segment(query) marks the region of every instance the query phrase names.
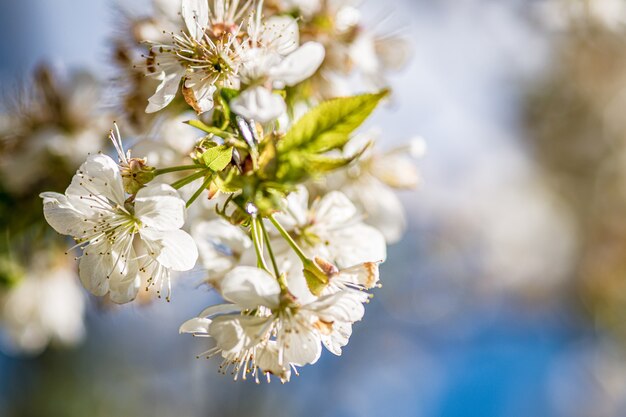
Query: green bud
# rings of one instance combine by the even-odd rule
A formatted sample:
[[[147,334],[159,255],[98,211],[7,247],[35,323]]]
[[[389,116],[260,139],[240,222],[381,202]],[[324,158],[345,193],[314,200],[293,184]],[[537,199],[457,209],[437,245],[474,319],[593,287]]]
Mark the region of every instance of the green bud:
[[[319,296],[328,285],[330,276],[336,271],[336,267],[320,258],[316,258],[315,261],[309,260],[305,262],[303,272],[309,289],[314,296]]]
[[[145,159],[131,158],[127,166],[123,166],[121,170],[124,188],[127,193],[133,195],[135,194],[148,183],[154,179],[155,175],[155,167],[147,166]]]

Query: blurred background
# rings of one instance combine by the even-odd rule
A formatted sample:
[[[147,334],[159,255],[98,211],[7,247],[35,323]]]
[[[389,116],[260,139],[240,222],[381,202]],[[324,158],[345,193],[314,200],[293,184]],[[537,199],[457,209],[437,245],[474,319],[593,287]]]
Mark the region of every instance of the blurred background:
[[[217,374],[215,364],[194,357],[205,349],[191,337],[177,336],[178,325],[207,305],[207,292],[196,290],[194,276],[178,287],[172,302],[111,308],[80,292],[77,304],[84,305],[85,325],[66,337],[83,341],[73,348],[53,348],[34,355],[17,354],[6,342],[0,357],[0,417],[211,416],[407,416],[432,417],[626,416],[626,116],[626,3],[621,0],[390,0],[383,5],[371,0],[362,4],[370,23],[384,31],[392,23],[412,40],[415,51],[409,66],[390,80],[395,93],[393,104],[377,113],[369,125],[383,127],[382,145],[391,147],[418,133],[427,140],[428,154],[419,162],[422,183],[418,190],[401,194],[409,216],[409,230],[402,241],[392,246],[382,270],[383,289],[378,290],[342,357],[324,354],[318,365],[306,367],[287,385],[242,383]],[[60,71],[86,69],[105,82],[112,77],[109,43],[121,19],[110,0],[23,0],[0,2],[0,91],[6,98],[25,85],[41,61]],[[25,157],[6,176],[20,178],[38,162]],[[93,126],[109,126],[115,117],[94,111]],[[129,0],[123,6],[141,10],[143,1]],[[22,203],[41,204],[37,197],[28,195]],[[378,21],[381,12],[390,13],[393,19]],[[81,105],[89,106],[89,95],[82,95]],[[58,309],[68,303],[58,298]]]

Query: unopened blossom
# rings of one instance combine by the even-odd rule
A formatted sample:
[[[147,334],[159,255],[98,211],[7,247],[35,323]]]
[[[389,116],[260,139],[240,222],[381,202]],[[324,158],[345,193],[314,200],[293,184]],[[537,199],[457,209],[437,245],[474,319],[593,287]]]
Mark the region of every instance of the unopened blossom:
[[[151,285],[170,287],[170,271],[185,271],[193,268],[197,258],[197,249],[191,236],[180,229],[185,221],[185,203],[173,188],[164,184],[151,184],[139,190],[132,201],[127,199],[119,166],[109,156],[97,154],[88,157],[78,170],[65,194],[50,192],[40,194],[44,201],[44,215],[49,224],[59,233],[72,236],[83,251],[79,264],[79,275],[84,286],[95,295],[102,296],[108,293],[112,301],[120,304],[134,300],[142,280],[140,275],[144,274]]]
[[[238,70],[240,58],[233,47],[238,43],[239,21],[252,2],[214,0],[211,7],[206,0],[182,0],[181,14],[187,29],[179,33],[172,33],[172,42],[168,44],[156,44],[152,46],[150,54],[147,59],[147,74],[158,79],[160,83],[154,95],[150,98],[146,112],[150,113],[158,111],[170,104],[177,94],[182,81],[182,92],[185,99],[199,114],[213,109],[213,95],[219,86],[234,86],[237,81],[235,77]]]
[[[281,288],[275,277],[260,269],[252,267],[238,267],[225,276],[221,284],[221,295],[231,303],[208,307],[196,318],[190,320],[182,325],[180,331],[213,338],[217,346],[204,354],[210,357],[219,353],[224,359],[222,366],[223,370],[232,368],[232,373],[245,379],[249,373],[258,381],[260,374],[274,374],[283,381],[289,380],[291,370],[297,367],[315,363],[320,358],[322,341],[333,347],[332,352],[340,355],[337,341],[344,341],[350,335],[344,330],[363,317],[364,311],[363,303],[367,301],[368,295],[361,292],[341,291],[305,304],[297,303],[287,290]]]
[[[75,272],[67,263],[56,260],[46,253],[37,253],[23,278],[13,287],[0,294],[0,321],[8,337],[9,349],[30,354],[41,353],[50,343],[66,346],[71,346],[79,342],[83,338],[85,331],[83,322],[85,297],[80,288]]]
[[[258,13],[252,15],[248,24],[249,41],[240,46],[238,52],[241,58],[241,64],[238,74],[242,84],[245,88],[238,97],[231,102],[231,106],[234,112],[247,119],[265,123],[276,119],[287,110],[283,97],[279,94],[273,92],[274,88],[278,89],[293,86],[312,76],[323,62],[325,53],[324,47],[319,43],[310,41],[300,46],[298,24],[296,20],[288,16],[274,16],[265,21],[261,21],[261,17]]]

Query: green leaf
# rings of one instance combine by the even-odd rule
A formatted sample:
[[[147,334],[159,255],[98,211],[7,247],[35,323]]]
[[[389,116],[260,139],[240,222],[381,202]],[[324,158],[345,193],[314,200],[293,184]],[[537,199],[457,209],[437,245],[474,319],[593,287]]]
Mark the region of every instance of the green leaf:
[[[214,183],[217,188],[222,192],[226,194],[231,194],[241,190],[244,184],[242,177],[240,176],[235,168],[231,168],[229,171],[221,173],[214,178]]]
[[[376,94],[367,94],[335,99],[325,102],[310,111],[298,121],[278,144],[278,151],[283,154],[296,149],[310,153],[322,153],[335,149],[341,148],[349,141],[351,133],[363,123],[376,107],[382,98],[387,95],[389,91],[385,90]]]
[[[232,160],[233,152],[233,148],[225,145],[219,145],[210,148],[202,154],[202,160],[207,167],[213,171],[221,171],[227,167]]]
[[[222,88],[220,91],[220,95],[228,104],[233,99],[239,95],[241,93],[237,90],[228,88]]]

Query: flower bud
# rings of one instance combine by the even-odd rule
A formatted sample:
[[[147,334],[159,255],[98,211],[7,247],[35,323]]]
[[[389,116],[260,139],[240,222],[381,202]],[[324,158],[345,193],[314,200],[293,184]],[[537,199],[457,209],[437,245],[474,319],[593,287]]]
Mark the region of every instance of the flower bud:
[[[339,272],[336,266],[321,258],[317,257],[312,261],[305,263],[303,272],[309,289],[314,296],[319,296],[322,292],[329,284],[331,277]]]
[[[126,192],[133,195],[135,194],[148,183],[154,179],[155,175],[155,168],[146,165],[146,159],[132,158],[128,160],[128,164],[121,167],[121,173],[122,175],[124,188]]]

